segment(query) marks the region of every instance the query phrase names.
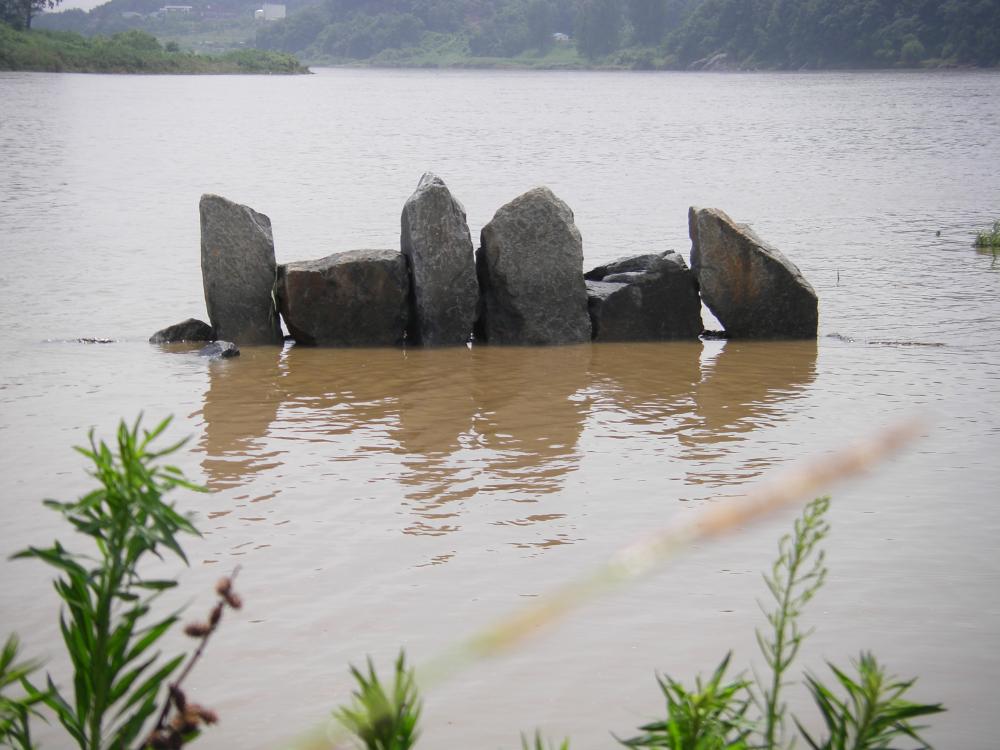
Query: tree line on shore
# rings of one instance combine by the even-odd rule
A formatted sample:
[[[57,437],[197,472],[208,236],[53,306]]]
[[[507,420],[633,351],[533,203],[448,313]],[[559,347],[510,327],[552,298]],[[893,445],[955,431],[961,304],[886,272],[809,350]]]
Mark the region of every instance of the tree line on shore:
[[[448,42],[471,58],[510,58],[520,56],[545,56],[561,45],[573,46],[586,63],[619,62],[632,67],[685,68],[700,59],[726,52],[731,65],[746,68],[792,69],[916,67],[922,65],[996,66],[1000,60],[1000,0],[680,0],[395,0],[325,0],[261,29],[256,36],[258,47],[295,53],[309,59],[401,61],[420,48],[442,48]]]
[[[174,17],[156,14],[163,0],[112,0],[88,12],[43,13],[60,0],[0,0],[0,19],[16,28],[30,25],[34,16],[38,27],[104,36],[134,28],[183,42],[183,35],[233,27],[236,35],[260,49],[290,53],[311,62],[398,65],[493,65],[506,60],[537,67],[604,67],[686,69],[703,60],[725,54],[725,67],[745,69],[827,69],[963,66],[994,67],[1000,64],[1000,0],[285,0],[288,18],[251,27],[256,0],[190,0],[193,12]]]

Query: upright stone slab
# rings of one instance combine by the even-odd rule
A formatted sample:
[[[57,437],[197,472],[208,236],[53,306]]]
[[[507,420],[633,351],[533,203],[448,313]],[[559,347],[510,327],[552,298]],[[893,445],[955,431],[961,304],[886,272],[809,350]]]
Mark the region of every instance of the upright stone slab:
[[[409,298],[409,278],[405,259],[398,251],[390,249],[356,250],[334,254],[318,260],[289,263],[278,267],[278,294],[280,310],[290,333],[298,343],[334,346],[395,346],[403,343],[408,320]]]
[[[669,251],[659,256],[636,256],[599,267],[586,275],[597,280],[587,281],[588,302],[594,341],[653,341],[697,338],[702,330],[701,305],[694,277],[681,256],[675,252]],[[637,262],[638,257],[645,258],[642,263]]]
[[[591,329],[587,306],[587,294],[582,272],[582,240],[570,208],[546,187],[531,190],[500,208],[481,232],[481,246],[476,255],[481,298],[480,318],[477,324],[477,336],[490,344],[518,344],[539,345],[576,343],[590,340]]]
[[[272,295],[276,274],[275,254],[269,218],[246,206],[235,203],[216,195],[203,195],[200,202],[201,238],[201,260],[206,304],[211,324],[218,339],[232,341],[240,345],[277,344],[282,342],[280,324]]]
[[[721,210],[690,207],[689,212],[689,233],[692,241],[691,267],[698,281],[703,301],[723,325],[729,338],[776,338],[799,339],[816,338],[818,325],[818,302],[816,293],[794,264],[778,250],[763,241],[747,225],[737,224]]]
[[[432,173],[424,173],[415,191],[405,203],[401,218],[401,251],[408,258],[411,277],[411,313],[407,342],[429,346],[465,344],[470,339],[476,314],[479,294],[472,243],[464,208],[452,195],[442,180]]]

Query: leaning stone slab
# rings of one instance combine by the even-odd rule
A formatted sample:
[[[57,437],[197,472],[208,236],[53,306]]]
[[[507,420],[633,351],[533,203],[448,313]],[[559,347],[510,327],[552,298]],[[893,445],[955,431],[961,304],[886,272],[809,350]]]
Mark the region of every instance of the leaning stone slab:
[[[231,358],[236,357],[240,355],[240,350],[234,343],[226,341],[213,341],[201,349],[197,355],[213,360]]]
[[[415,191],[406,202],[401,214],[401,251],[408,259],[411,277],[411,316],[407,343],[422,344],[428,346],[465,344],[470,339],[476,314],[479,294],[472,243],[464,208],[452,195],[442,180],[432,173],[425,173]]]
[[[203,195],[200,202],[201,236],[201,259],[205,297],[210,321],[218,338],[237,342],[242,345],[282,344],[280,324],[272,297],[276,273],[275,254],[269,217],[216,195]]]
[[[481,296],[480,318],[477,324],[477,337],[491,344],[545,345],[583,342],[591,339],[590,320],[587,311],[587,294],[582,272],[582,240],[570,208],[546,187],[531,190],[500,208],[481,232],[481,246],[476,256]]]
[[[211,341],[216,339],[213,328],[205,322],[193,318],[189,318],[184,321],[167,327],[156,332],[149,338],[149,342],[154,344],[199,341]]]
[[[610,273],[600,281],[587,281],[588,305],[595,341],[655,341],[697,338],[702,329],[701,305],[694,277],[681,256],[675,252],[669,251],[647,262],[648,270]]]
[[[366,249],[338,253],[316,260],[290,263],[278,267],[278,295],[280,310],[290,333],[298,344],[341,346],[390,346],[403,344],[408,321],[409,301],[409,279],[406,261],[400,251],[389,249]]]
[[[698,281],[703,301],[721,323],[729,338],[778,338],[799,339],[816,337],[818,324],[818,302],[816,293],[794,264],[778,250],[761,239],[746,225],[736,223],[721,210],[691,207],[689,211],[689,231],[692,242],[691,267]]]

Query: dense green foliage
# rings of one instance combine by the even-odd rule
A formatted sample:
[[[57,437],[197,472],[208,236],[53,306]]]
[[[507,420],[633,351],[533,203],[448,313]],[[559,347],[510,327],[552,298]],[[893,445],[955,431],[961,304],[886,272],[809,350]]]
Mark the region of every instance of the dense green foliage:
[[[70,32],[34,31],[19,31],[0,23],[0,70],[108,73],[294,73],[306,71],[295,58],[283,53],[259,50],[239,50],[211,56],[180,52],[175,45],[162,46],[154,36],[138,30],[118,33],[110,37],[86,37]]]

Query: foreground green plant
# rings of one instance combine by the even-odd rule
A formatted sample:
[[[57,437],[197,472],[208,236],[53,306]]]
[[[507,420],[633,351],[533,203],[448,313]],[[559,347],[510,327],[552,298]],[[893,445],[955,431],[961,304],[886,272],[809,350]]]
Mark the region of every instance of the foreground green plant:
[[[694,690],[688,690],[679,682],[667,676],[657,679],[667,703],[667,719],[640,726],[643,734],[620,742],[629,748],[667,748],[679,750],[742,750],[749,747],[748,737],[755,726],[745,718],[751,701],[747,692],[749,683],[741,678],[727,684],[722,683],[731,656],[729,652],[706,683],[697,678]]]
[[[825,554],[817,547],[830,531],[825,516],[829,508],[829,498],[818,498],[809,504],[788,535],[779,540],[779,556],[764,579],[775,605],[773,609],[761,606],[770,628],[757,631],[757,641],[770,673],[750,681],[740,679],[723,686],[722,679],[729,662],[728,654],[707,683],[697,680],[694,691],[668,677],[659,681],[667,701],[667,718],[639,727],[644,734],[621,743],[627,747],[678,750],[740,750],[751,747],[772,750],[794,747],[794,740],[786,737],[786,705],[782,698],[789,670],[810,631],[803,631],[798,622],[805,606],[815,595],[826,579]],[[827,736],[815,739],[794,716],[794,724],[812,750],[885,750],[906,737],[929,749],[911,720],[943,711],[942,705],[912,703],[903,697],[915,682],[888,677],[872,655],[863,653],[857,665],[857,682],[835,666],[829,665],[846,696],[840,698],[814,675],[807,675],[806,682],[826,725]],[[756,716],[747,715],[751,703],[759,710]]]
[[[358,685],[353,694],[352,705],[339,708],[334,713],[335,718],[352,734],[359,739],[366,750],[407,750],[414,746],[419,735],[417,726],[422,708],[415,683],[413,670],[405,665],[405,654],[401,651],[395,663],[395,674],[391,691],[387,692],[379,680],[371,660],[367,664],[367,675],[352,666],[350,670]]]
[[[888,676],[872,654],[863,652],[855,665],[858,675],[857,682],[832,664],[828,665],[846,694],[844,698],[839,698],[814,676],[808,674],[806,681],[815,702],[819,708],[829,735],[824,741],[814,740],[807,730],[799,724],[799,730],[812,750],[877,750],[888,747],[897,737],[904,736],[925,744],[917,733],[921,728],[910,723],[911,719],[944,711],[940,704],[923,705],[910,702],[902,698],[915,681],[899,681],[894,677]]]
[[[812,599],[825,580],[827,570],[824,564],[825,553],[815,548],[830,530],[823,517],[829,508],[829,498],[823,497],[812,501],[794,524],[793,533],[784,535],[779,542],[779,555],[772,567],[770,575],[764,574],[764,580],[777,606],[770,611],[760,605],[771,628],[769,632],[756,631],[758,644],[771,673],[770,681],[762,688],[762,707],[764,724],[762,734],[763,746],[768,748],[783,747],[786,707],[781,698],[786,672],[797,656],[802,643],[809,633],[801,631],[798,622],[805,604]]]
[[[522,733],[521,738],[522,746],[522,750],[570,750],[569,739],[563,740],[558,746],[548,742],[544,739],[540,732],[536,730],[533,741],[529,741],[527,737]]]
[[[0,746],[7,746],[20,750],[26,750],[32,747],[29,723],[29,717],[35,713],[35,706],[43,700],[44,694],[36,692],[27,694],[21,693],[14,698],[8,692],[13,685],[20,687],[25,679],[40,667],[37,661],[18,662],[19,641],[16,635],[10,635],[0,651]]]
[[[38,559],[56,569],[60,575],[53,583],[63,605],[59,626],[73,670],[72,692],[58,686],[50,675],[45,692],[23,677],[30,699],[48,706],[78,746],[85,750],[122,749],[139,744],[145,724],[155,712],[167,680],[185,658],[183,654],[163,661],[153,647],[178,619],[174,614],[149,621],[152,604],[160,593],[177,585],[173,580],[144,578],[139,568],[146,558],[170,552],[186,564],[187,560],[177,538],[181,534],[198,534],[191,522],[162,500],[165,493],[175,488],[202,489],[188,482],[177,467],[157,465],[158,460],[178,450],[183,442],[154,451],[152,443],[169,426],[169,418],[148,431],[121,423],[117,432],[117,452],[90,435],[90,449],[76,448],[93,463],[92,474],[101,486],[74,502],[45,501],[45,505],[59,513],[93,544],[86,552],[71,551],[57,541],[50,547],[30,547],[13,557]]]
[[[974,244],[976,247],[993,248],[1000,248],[1000,220],[994,222],[991,230],[983,231],[978,232]]]

